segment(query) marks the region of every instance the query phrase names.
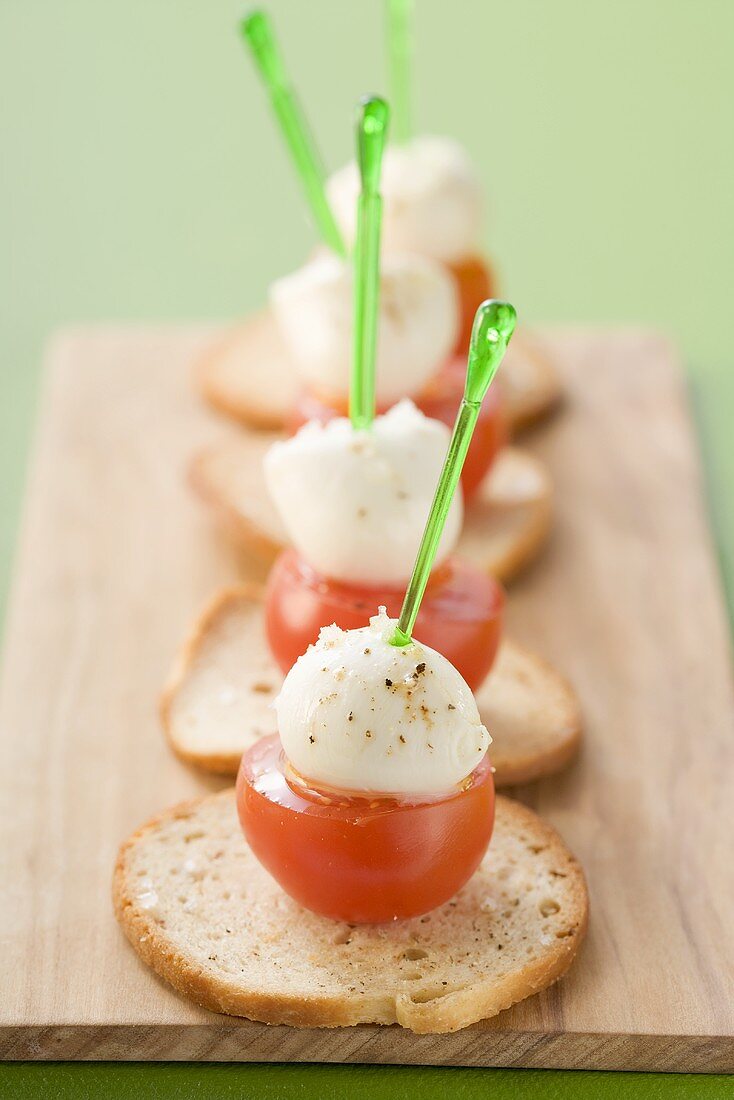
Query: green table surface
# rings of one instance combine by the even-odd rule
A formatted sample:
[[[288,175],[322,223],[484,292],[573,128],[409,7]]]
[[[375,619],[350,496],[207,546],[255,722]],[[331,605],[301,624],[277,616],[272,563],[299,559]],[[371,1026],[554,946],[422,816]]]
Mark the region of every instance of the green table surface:
[[[415,115],[419,130],[455,134],[472,152],[492,197],[484,236],[523,319],[543,322],[647,323],[665,329],[680,346],[692,384],[715,532],[729,595],[734,591],[734,455],[730,442],[734,399],[730,326],[734,260],[734,133],[732,129],[734,2],[723,0],[519,0],[504,5],[480,0],[416,0]],[[2,0],[0,10],[0,133],[4,165],[0,178],[0,380],[0,611],[7,594],[43,346],[55,326],[87,320],[230,318],[260,303],[270,280],[298,265],[315,240],[254,74],[234,30],[244,4],[229,0],[128,0],[121,6],[94,0]],[[721,1096],[734,1093],[732,1078],[378,1067],[122,1065],[7,1065],[0,1070],[0,1096],[423,1097],[449,1088],[458,1097]],[[385,91],[382,3],[321,0],[271,0],[286,54],[330,167],[351,155],[353,102],[366,91]]]

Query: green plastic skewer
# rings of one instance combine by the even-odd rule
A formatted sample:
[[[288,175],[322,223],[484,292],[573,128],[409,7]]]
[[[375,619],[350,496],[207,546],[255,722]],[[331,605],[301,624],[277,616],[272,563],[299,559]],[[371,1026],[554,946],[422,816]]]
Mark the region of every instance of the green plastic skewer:
[[[410,66],[411,44],[410,21],[413,5],[412,0],[388,0],[388,43],[391,97],[394,109],[395,129],[399,142],[407,142],[412,136],[410,100]]]
[[[456,489],[483,400],[501,362],[515,327],[516,311],[510,303],[489,299],[481,304],[475,316],[469,350],[465,390],[413,570],[391,644],[401,647],[409,644],[451,503]]]
[[[350,382],[349,414],[354,430],[369,428],[375,416],[375,383],[380,271],[380,236],[382,200],[379,190],[383,154],[386,143],[390,111],[387,102],[379,97],[369,97],[360,101],[356,127],[357,159],[362,187],[357,202],[357,218],[354,257],[354,306],[352,371]]]
[[[347,250],[326,195],[325,184],[325,171],[304,115],[286,73],[269,16],[261,10],[254,10],[241,21],[241,31],[245,40],[249,45],[271,101],[323,242],[340,256],[347,256]]]

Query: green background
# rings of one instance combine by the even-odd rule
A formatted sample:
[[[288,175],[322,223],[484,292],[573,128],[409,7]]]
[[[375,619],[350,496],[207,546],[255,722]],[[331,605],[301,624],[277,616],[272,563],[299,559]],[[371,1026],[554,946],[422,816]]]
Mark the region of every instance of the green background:
[[[485,238],[502,271],[505,292],[531,322],[643,322],[663,327],[679,343],[692,380],[715,523],[730,591],[734,560],[731,423],[734,406],[730,329],[734,260],[734,140],[732,126],[734,3],[730,0],[519,0],[503,5],[482,0],[416,0],[415,112],[418,129],[453,133],[472,150],[491,198]],[[229,318],[258,304],[270,279],[298,265],[314,238],[259,87],[234,30],[243,5],[228,0],[0,0],[0,241],[0,373],[0,603],[6,595],[43,344],[56,325],[87,320]],[[450,1087],[458,1097],[650,1096],[723,1095],[724,1079],[503,1072],[295,1067],[38,1067],[9,1067],[0,1079],[0,1094],[212,1096],[423,1096]],[[385,91],[382,3],[341,0],[271,0],[284,50],[330,167],[350,156],[352,105],[366,91]]]

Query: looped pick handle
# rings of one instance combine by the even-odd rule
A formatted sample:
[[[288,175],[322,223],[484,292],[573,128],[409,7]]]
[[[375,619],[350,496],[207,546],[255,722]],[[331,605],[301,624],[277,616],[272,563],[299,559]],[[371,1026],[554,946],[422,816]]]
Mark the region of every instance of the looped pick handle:
[[[469,351],[464,395],[464,399],[473,404],[482,402],[501,362],[515,328],[517,315],[513,306],[507,302],[489,299],[483,302],[478,308],[473,325]]]
[[[382,160],[387,137],[389,114],[389,107],[385,100],[377,96],[364,99],[360,102],[357,126],[357,150],[362,192],[368,194],[376,194],[379,188]]]
[[[253,56],[263,77],[271,89],[285,87],[287,83],[286,72],[276,42],[269,16],[263,10],[255,9],[242,19],[241,26],[242,32],[250,45]]]

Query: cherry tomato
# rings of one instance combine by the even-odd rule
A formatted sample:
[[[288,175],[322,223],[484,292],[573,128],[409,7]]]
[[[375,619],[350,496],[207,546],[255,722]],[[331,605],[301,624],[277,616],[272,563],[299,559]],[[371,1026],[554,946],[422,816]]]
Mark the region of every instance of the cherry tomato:
[[[501,447],[506,444],[508,433],[503,413],[499,386],[493,385],[483,403],[462,473],[462,488],[467,501],[474,494],[493,463]],[[455,358],[442,368],[416,399],[416,404],[425,415],[441,421],[452,429],[463,394],[466,366],[466,358]],[[292,435],[307,421],[314,419],[324,423],[337,416],[347,416],[346,404],[340,408],[322,401],[313,394],[303,392],[291,412],[286,428]]]
[[[469,257],[462,261],[448,266],[456,281],[458,290],[460,307],[460,331],[456,346],[456,355],[465,355],[468,349],[473,323],[478,306],[486,299],[496,296],[497,288],[495,275],[485,260],[479,257]]]
[[[273,655],[283,672],[287,672],[309,645],[316,642],[320,629],[333,623],[346,630],[364,627],[382,604],[392,618],[399,617],[405,588],[358,586],[327,579],[312,568],[291,548],[283,552],[273,565],[268,580],[265,601],[267,638]],[[458,557],[452,557],[430,577],[414,631],[417,640],[440,652],[457,668],[472,690],[477,690],[491,668],[500,640],[505,598],[503,589],[495,579]]]
[[[494,787],[491,766],[486,755],[462,787],[442,797],[425,800],[319,791],[290,773],[277,734],[260,739],[243,756],[237,779],[237,809],[244,835],[253,853],[289,896],[307,909],[333,919],[356,923],[373,923],[418,916],[446,902],[466,883],[478,866],[489,844],[494,820]]]

